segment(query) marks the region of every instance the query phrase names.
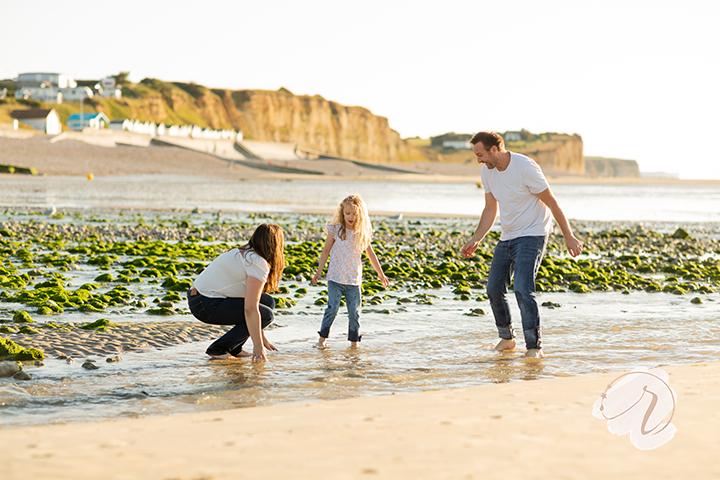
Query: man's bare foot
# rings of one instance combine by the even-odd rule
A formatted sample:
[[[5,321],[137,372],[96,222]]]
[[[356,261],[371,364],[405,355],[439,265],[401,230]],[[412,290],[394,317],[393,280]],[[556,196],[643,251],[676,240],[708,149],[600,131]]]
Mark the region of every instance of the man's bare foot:
[[[525,355],[525,358],[534,359],[540,359],[544,357],[544,355],[542,349],[528,349]]]
[[[315,346],[320,349],[324,349],[327,348],[327,338],[321,337],[319,337],[318,341]]]
[[[350,348],[354,348],[352,349],[358,348],[358,343],[360,342],[352,342],[351,340]]]
[[[505,351],[510,351],[515,349],[516,347],[516,343],[514,339],[501,339],[494,348],[495,350],[500,352]]]
[[[232,356],[236,358],[241,358],[252,357],[252,353],[250,352],[243,351],[242,350],[237,354]]]

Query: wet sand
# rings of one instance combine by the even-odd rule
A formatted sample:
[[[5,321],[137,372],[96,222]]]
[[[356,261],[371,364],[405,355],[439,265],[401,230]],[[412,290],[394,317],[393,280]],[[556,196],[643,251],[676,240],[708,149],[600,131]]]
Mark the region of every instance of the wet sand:
[[[86,330],[73,326],[55,329],[43,328],[32,334],[4,334],[10,339],[24,346],[30,346],[43,350],[46,356],[64,358],[68,357],[78,359],[88,356],[109,355],[163,348],[184,343],[213,339],[225,333],[230,327],[209,325],[198,322],[177,322],[118,323],[116,327],[101,331]]]
[[[678,400],[672,423],[679,429],[674,439],[656,450],[642,451],[632,446],[628,438],[609,434],[606,424],[590,415],[594,401],[621,372],[483,386],[460,389],[311,403],[297,403],[253,408],[63,425],[9,428],[0,431],[0,441],[6,446],[0,452],[4,478],[106,479],[234,479],[252,475],[264,478],[357,478],[576,479],[632,478],[636,479],[719,478],[720,465],[712,459],[720,447],[718,403],[720,399],[720,363],[665,367]]]

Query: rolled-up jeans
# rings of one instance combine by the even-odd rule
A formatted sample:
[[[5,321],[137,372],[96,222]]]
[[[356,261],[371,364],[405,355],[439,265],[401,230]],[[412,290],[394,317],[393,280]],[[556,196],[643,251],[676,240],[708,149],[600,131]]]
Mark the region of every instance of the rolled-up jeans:
[[[487,291],[499,335],[502,339],[510,339],[514,338],[510,311],[506,296],[511,274],[513,273],[513,289],[520,310],[526,348],[531,349],[541,349],[541,330],[539,312],[535,296],[535,283],[537,272],[541,263],[547,241],[547,236],[524,236],[499,242],[495,248],[488,280]]]
[[[359,309],[361,302],[361,293],[359,285],[352,285],[342,284],[332,281],[328,281],[328,303],[324,313],[320,331],[318,333],[321,337],[326,338],[329,336],[330,329],[338,312],[342,296],[345,296],[348,313],[349,324],[348,327],[348,340],[352,342],[357,342],[361,340],[361,336],[359,333]]]

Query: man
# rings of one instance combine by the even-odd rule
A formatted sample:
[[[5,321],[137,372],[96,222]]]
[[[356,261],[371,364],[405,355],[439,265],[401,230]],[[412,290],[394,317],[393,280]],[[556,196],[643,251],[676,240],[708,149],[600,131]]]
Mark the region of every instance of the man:
[[[527,352],[526,358],[543,358],[539,312],[535,296],[535,281],[552,225],[551,213],[559,225],[570,255],[574,257],[582,252],[583,243],[575,237],[567,220],[551,191],[548,183],[538,164],[529,157],[505,150],[504,139],[496,132],[479,132],[471,140],[476,158],[481,165],[481,178],[485,193],[485,205],[478,227],[470,239],[461,249],[461,254],[467,258],[473,254],[494,223],[499,205],[501,229],[501,238],[495,248],[488,280],[487,291],[500,339],[495,349],[499,351],[513,350],[516,346],[506,294],[511,273],[514,269],[513,289],[520,309]]]

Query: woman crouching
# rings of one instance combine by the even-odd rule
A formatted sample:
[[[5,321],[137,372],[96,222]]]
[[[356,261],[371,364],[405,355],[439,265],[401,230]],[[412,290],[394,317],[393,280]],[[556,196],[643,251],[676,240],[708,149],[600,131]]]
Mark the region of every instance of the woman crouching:
[[[265,350],[278,350],[266,338],[263,330],[273,321],[274,299],[267,293],[276,291],[285,265],[284,254],[284,240],[282,228],[275,224],[263,224],[258,226],[245,246],[233,249],[218,256],[197,277],[188,293],[189,308],[193,315],[202,322],[215,325],[235,325],[207,348],[206,353],[214,358],[251,356],[242,349],[249,336],[253,344],[252,362],[265,361]]]

